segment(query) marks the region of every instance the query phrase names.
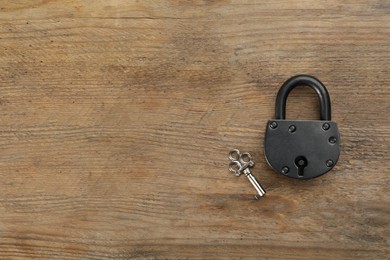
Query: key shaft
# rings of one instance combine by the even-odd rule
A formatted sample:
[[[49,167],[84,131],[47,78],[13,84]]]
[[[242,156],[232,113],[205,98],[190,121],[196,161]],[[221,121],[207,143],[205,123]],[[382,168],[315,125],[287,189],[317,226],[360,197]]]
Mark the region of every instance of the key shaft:
[[[244,173],[245,175],[251,183],[256,190],[258,194],[256,195],[255,196],[256,199],[259,199],[264,196],[266,192],[265,191],[264,189],[252,174],[249,169],[250,168],[248,168],[244,170]]]

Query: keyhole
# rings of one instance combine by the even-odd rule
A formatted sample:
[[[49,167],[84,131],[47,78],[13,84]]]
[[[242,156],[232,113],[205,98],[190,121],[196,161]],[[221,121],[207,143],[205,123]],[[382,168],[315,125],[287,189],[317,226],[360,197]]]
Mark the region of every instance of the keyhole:
[[[298,171],[298,175],[299,177],[303,177],[304,175],[304,169],[308,164],[307,159],[303,156],[298,156],[297,158],[296,156],[295,163],[296,167],[297,165]]]

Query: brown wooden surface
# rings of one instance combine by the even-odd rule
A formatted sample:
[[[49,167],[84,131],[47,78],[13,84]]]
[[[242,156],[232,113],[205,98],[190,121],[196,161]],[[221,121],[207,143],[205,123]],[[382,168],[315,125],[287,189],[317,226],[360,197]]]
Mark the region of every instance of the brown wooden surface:
[[[188,0],[154,1],[97,0],[85,1],[26,0],[14,1],[0,0],[0,258],[123,259],[242,259],[246,258],[261,259],[384,259],[389,258],[390,234],[389,154],[390,150],[390,4],[387,0],[311,1]],[[325,83],[331,95],[334,120],[340,124],[342,151],[339,163],[333,171],[317,179],[306,181],[292,180],[274,173],[265,162],[262,143],[267,120],[273,117],[275,96],[280,85],[291,76],[300,73],[313,74]],[[254,190],[245,177],[237,178],[227,171],[227,152],[234,147],[254,153],[256,164],[253,173],[267,190],[267,196],[260,201],[253,200]],[[318,107],[315,93],[304,87],[293,91],[288,103],[288,118],[317,119]]]

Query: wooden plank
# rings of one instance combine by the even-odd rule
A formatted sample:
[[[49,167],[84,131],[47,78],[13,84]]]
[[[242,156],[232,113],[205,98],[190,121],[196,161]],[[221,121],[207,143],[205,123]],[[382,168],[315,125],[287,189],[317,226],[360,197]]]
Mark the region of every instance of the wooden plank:
[[[122,259],[288,259],[385,259],[389,257],[390,220],[389,216],[390,88],[389,66],[390,56],[390,5],[385,1],[284,1],[264,2],[244,0],[218,1],[92,1],[68,0],[4,1],[0,3],[0,194],[0,258]],[[290,180],[271,171],[264,159],[262,142],[266,123],[273,116],[275,96],[280,85],[291,76],[300,73],[316,75],[327,87],[332,97],[333,119],[338,122],[341,131],[342,151],[339,163],[333,171],[317,179],[306,181]],[[267,190],[267,196],[260,201],[253,200],[254,190],[245,178],[236,178],[227,171],[227,152],[234,147],[253,152],[256,163],[253,173]],[[288,102],[288,118],[318,118],[317,99],[314,92],[302,87],[293,91]]]

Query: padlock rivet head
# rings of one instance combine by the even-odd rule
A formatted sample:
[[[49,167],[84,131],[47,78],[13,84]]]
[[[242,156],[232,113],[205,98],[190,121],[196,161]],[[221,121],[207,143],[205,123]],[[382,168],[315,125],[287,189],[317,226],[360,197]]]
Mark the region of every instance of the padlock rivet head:
[[[331,167],[335,164],[334,163],[333,161],[329,159],[329,160],[326,161],[326,165],[327,167]]]
[[[289,171],[289,167],[286,166],[282,168],[282,174],[286,175]]]
[[[329,141],[331,144],[335,144],[337,142],[337,138],[333,136],[329,138]]]
[[[330,124],[328,123],[324,123],[322,127],[324,131],[325,130],[326,131],[330,129]]]
[[[270,123],[270,128],[272,129],[276,129],[278,126],[277,122],[274,121]]]
[[[296,126],[294,125],[290,125],[289,127],[289,131],[290,133],[294,133],[296,130]]]

